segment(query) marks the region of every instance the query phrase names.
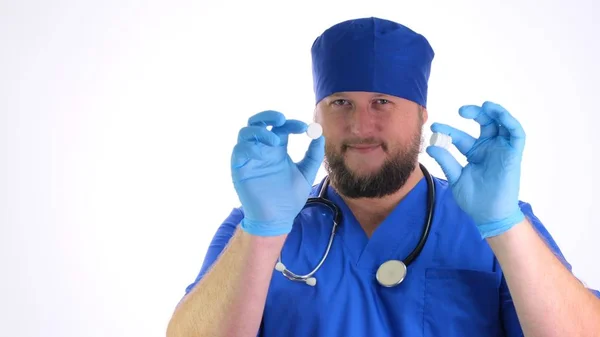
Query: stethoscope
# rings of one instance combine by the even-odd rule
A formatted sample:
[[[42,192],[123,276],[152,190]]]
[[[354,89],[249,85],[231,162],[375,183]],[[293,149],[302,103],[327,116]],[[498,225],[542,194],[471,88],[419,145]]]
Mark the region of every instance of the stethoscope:
[[[435,193],[435,185],[432,176],[422,164],[419,165],[426,179],[428,187],[427,204],[428,210],[424,228],[420,239],[414,250],[403,260],[389,260],[380,265],[376,273],[376,278],[379,284],[385,287],[392,287],[398,285],[405,279],[407,272],[407,266],[411,264],[420,254],[427,240],[429,234],[434,211]],[[324,197],[329,183],[329,178],[326,176],[317,197],[309,198],[305,206],[320,205],[327,207],[333,212],[333,225],[326,249],[319,263],[310,273],[303,275],[298,275],[288,270],[282,262],[282,257],[280,253],[275,269],[283,274],[284,276],[293,281],[305,282],[308,286],[315,286],[317,281],[314,275],[320,268],[328,256],[338,226],[341,222],[341,212],[338,206]]]

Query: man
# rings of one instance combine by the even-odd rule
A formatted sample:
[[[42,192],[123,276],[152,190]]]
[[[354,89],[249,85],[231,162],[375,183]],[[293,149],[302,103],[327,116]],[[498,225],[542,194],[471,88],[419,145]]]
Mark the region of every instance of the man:
[[[430,186],[425,169],[418,164],[422,125],[427,121],[427,82],[434,53],[426,39],[403,25],[376,17],[343,22],[328,29],[315,41],[312,50],[316,101],[315,120],[323,126],[324,136],[312,142],[302,162],[293,163],[287,153],[288,134],[305,132],[307,125],[270,110],[251,116],[247,127],[241,128],[231,161],[233,182],[243,207],[233,211],[216,232],[197,280],[188,287],[169,324],[167,336],[347,336],[600,336],[600,302],[598,292],[585,288],[571,273],[568,263],[528,203],[518,201],[520,168],[526,135],[517,120],[499,104],[487,102],[480,106],[468,105],[459,110],[460,115],[481,124],[481,136],[477,139],[447,125],[433,124],[431,130],[452,136],[453,144],[470,162],[464,169],[445,149],[430,145],[426,152],[440,164],[448,180],[433,178],[435,196],[431,226],[426,232]],[[326,206],[304,207],[308,197],[316,197],[322,184],[312,185],[324,157],[330,181],[324,196],[340,208],[342,216],[327,257],[310,281],[294,282],[274,269],[281,253],[283,265],[276,265],[299,275],[310,273],[320,262],[332,233],[332,214]],[[418,244],[424,233],[427,241],[413,261],[406,260]],[[399,269],[381,267],[386,261],[410,261],[404,275],[401,263],[393,262]]]

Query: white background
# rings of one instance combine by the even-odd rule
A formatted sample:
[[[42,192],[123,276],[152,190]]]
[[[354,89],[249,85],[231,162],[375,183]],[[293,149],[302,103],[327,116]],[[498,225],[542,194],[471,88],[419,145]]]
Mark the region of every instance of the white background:
[[[528,134],[520,198],[529,202],[558,242],[577,275],[590,287],[600,288],[600,273],[597,268],[599,225],[593,193],[600,185],[595,174],[600,168],[594,156],[600,143],[597,134],[600,66],[598,7],[592,0],[560,1],[407,1],[322,1],[318,5],[306,2],[248,2],[244,5],[212,1],[4,1],[0,2],[0,124],[1,128],[0,233],[0,324],[3,336],[20,337],[47,336],[164,336],[168,319],[187,285],[195,278],[214,230],[238,202],[230,180],[229,158],[238,130],[252,114],[265,109],[279,109],[289,117],[311,121],[313,105],[310,50],[314,38],[330,25],[349,18],[377,16],[399,21],[427,36],[436,52],[430,83],[429,102],[430,121],[446,122],[477,135],[478,126],[457,116],[458,107],[490,100],[502,104],[522,122]],[[297,160],[303,155],[309,139],[298,135],[292,139],[290,154]],[[438,176],[442,171],[426,154],[422,160]]]

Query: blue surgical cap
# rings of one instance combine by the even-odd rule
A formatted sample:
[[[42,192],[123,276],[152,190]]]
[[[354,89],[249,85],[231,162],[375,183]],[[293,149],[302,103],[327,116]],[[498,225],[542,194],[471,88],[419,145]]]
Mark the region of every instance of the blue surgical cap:
[[[345,21],[337,24],[324,31],[314,42],[311,51],[314,89],[317,103],[326,97],[337,92],[352,91],[362,91],[382,93],[407,99],[426,107],[429,75],[434,52],[426,38],[403,25],[389,20],[371,17]]]

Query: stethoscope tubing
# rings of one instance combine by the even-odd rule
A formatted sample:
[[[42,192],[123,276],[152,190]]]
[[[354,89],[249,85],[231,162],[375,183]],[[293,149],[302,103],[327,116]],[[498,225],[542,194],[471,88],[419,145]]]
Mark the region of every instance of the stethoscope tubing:
[[[322,183],[317,197],[309,198],[306,203],[305,207],[318,204],[329,208],[333,213],[334,217],[331,232],[328,243],[320,261],[312,271],[304,275],[298,275],[288,270],[282,262],[282,254],[280,253],[276,267],[276,270],[280,271],[285,277],[293,281],[305,282],[310,285],[316,285],[316,280],[313,276],[321,267],[327,258],[333,243],[337,228],[341,222],[341,212],[338,206],[331,201],[325,198],[325,194],[329,184],[329,177],[325,177]],[[406,267],[412,263],[420,254],[428,238],[434,213],[436,196],[435,185],[433,178],[426,168],[420,163],[420,167],[425,177],[428,186],[427,201],[427,208],[428,210],[424,228],[420,239],[416,247],[403,261],[399,261]]]

